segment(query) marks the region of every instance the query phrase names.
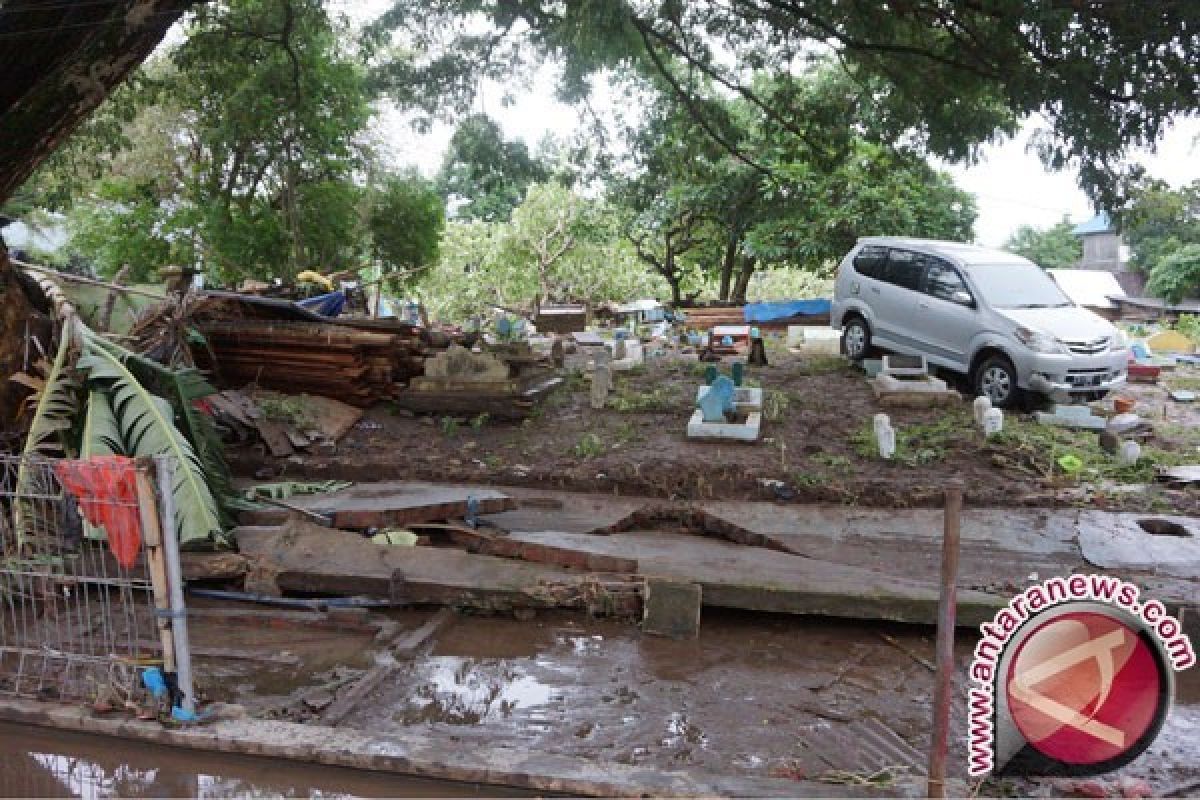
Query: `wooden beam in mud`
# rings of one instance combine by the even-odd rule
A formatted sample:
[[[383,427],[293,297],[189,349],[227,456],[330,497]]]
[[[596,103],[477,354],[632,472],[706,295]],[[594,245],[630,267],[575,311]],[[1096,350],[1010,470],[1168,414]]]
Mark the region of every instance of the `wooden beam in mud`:
[[[410,526],[423,523],[463,518],[468,515],[468,501],[473,497],[479,514],[499,513],[516,507],[516,501],[507,494],[484,488],[463,488],[396,482],[358,485],[327,494],[299,496],[290,499],[291,505],[327,516],[335,527],[345,529],[360,529]],[[271,509],[245,512],[239,516],[244,525],[278,525],[286,519],[288,511]]]
[[[638,573],[638,562],[634,559],[587,552],[583,550],[523,542],[481,529],[474,529],[458,524],[427,523],[412,526],[415,531],[426,532],[445,538],[468,552],[558,566],[591,572]]]

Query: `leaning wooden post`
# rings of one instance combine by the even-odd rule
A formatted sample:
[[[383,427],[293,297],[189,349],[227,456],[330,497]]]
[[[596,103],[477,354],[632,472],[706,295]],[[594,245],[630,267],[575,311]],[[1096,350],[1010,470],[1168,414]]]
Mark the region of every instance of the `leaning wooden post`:
[[[173,631],[170,622],[170,600],[165,556],[162,544],[162,536],[158,505],[149,473],[149,465],[144,461],[138,464],[135,475],[139,516],[147,564],[150,575],[155,608],[156,623],[163,652],[163,670],[172,674],[176,669]]]
[[[186,609],[183,593],[184,585],[176,531],[173,486],[175,465],[169,456],[155,456],[157,484],[161,501],[159,505],[163,543],[169,585],[170,615],[174,637],[177,685],[183,697],[181,704],[184,711],[195,712],[195,703]]]
[[[946,488],[944,503],[944,528],[938,620],[936,636],[936,670],[933,709],[934,714],[928,772],[927,795],[931,798],[944,798],[946,765],[948,749],[951,698],[954,672],[954,640],[956,621],[956,584],[959,556],[961,516],[963,501],[963,485],[955,482]]]

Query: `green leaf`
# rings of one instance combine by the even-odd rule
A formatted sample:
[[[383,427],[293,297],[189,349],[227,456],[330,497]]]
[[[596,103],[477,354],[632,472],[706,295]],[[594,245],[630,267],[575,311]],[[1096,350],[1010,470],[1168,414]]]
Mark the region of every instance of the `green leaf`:
[[[201,545],[223,537],[216,501],[209,486],[200,457],[175,425],[171,405],[144,387],[107,342],[89,332],[84,336],[85,348],[78,365],[93,383],[110,387],[114,416],[121,435],[122,449],[127,455],[140,457],[163,455],[170,456],[175,462],[173,493],[177,534],[182,545]]]
[[[80,458],[85,460],[96,456],[123,455],[121,433],[110,402],[104,391],[93,389],[89,394],[80,443]],[[84,532],[87,537],[93,539],[105,539],[107,534],[103,526],[95,526],[84,520]]]
[[[21,498],[29,495],[46,493],[51,487],[38,485],[38,477],[43,471],[29,462],[37,457],[61,457],[71,455],[70,429],[79,407],[78,382],[73,371],[67,363],[71,337],[68,323],[63,325],[59,335],[59,347],[34,412],[17,475],[16,488],[17,501],[14,507],[14,527],[18,549],[37,548],[37,542],[52,535],[56,520],[43,517],[40,510],[46,504],[30,502]]]

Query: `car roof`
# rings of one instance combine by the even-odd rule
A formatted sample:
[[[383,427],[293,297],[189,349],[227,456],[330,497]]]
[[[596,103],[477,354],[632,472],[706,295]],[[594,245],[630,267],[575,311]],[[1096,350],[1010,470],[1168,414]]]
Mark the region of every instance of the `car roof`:
[[[967,266],[976,264],[1033,263],[1020,256],[1003,250],[982,247],[976,245],[950,241],[904,237],[873,236],[858,238],[859,244],[870,244],[888,246],[904,247],[944,257],[959,264]]]

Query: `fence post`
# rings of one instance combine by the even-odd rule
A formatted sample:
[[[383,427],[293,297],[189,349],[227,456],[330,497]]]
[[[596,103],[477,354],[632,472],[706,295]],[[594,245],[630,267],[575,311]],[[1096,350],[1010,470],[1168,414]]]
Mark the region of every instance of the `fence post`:
[[[928,773],[927,794],[928,798],[944,798],[946,762],[948,749],[951,693],[954,670],[954,641],[956,622],[956,585],[959,557],[961,516],[963,501],[963,484],[954,481],[945,489],[944,524],[941,570],[941,581],[936,639],[936,673],[933,706],[933,721]]]
[[[176,530],[173,492],[174,478],[174,465],[169,456],[155,456],[157,482],[160,500],[159,506],[163,543],[170,594],[170,605],[175,651],[177,685],[183,695],[182,706],[185,711],[195,712],[195,703],[186,610],[183,594],[183,579],[179,551],[179,542]]]
[[[170,619],[170,594],[158,500],[154,488],[147,463],[143,462],[138,465],[135,477],[141,526],[155,606],[156,625],[163,651],[163,667],[166,672],[176,672],[174,634]]]

